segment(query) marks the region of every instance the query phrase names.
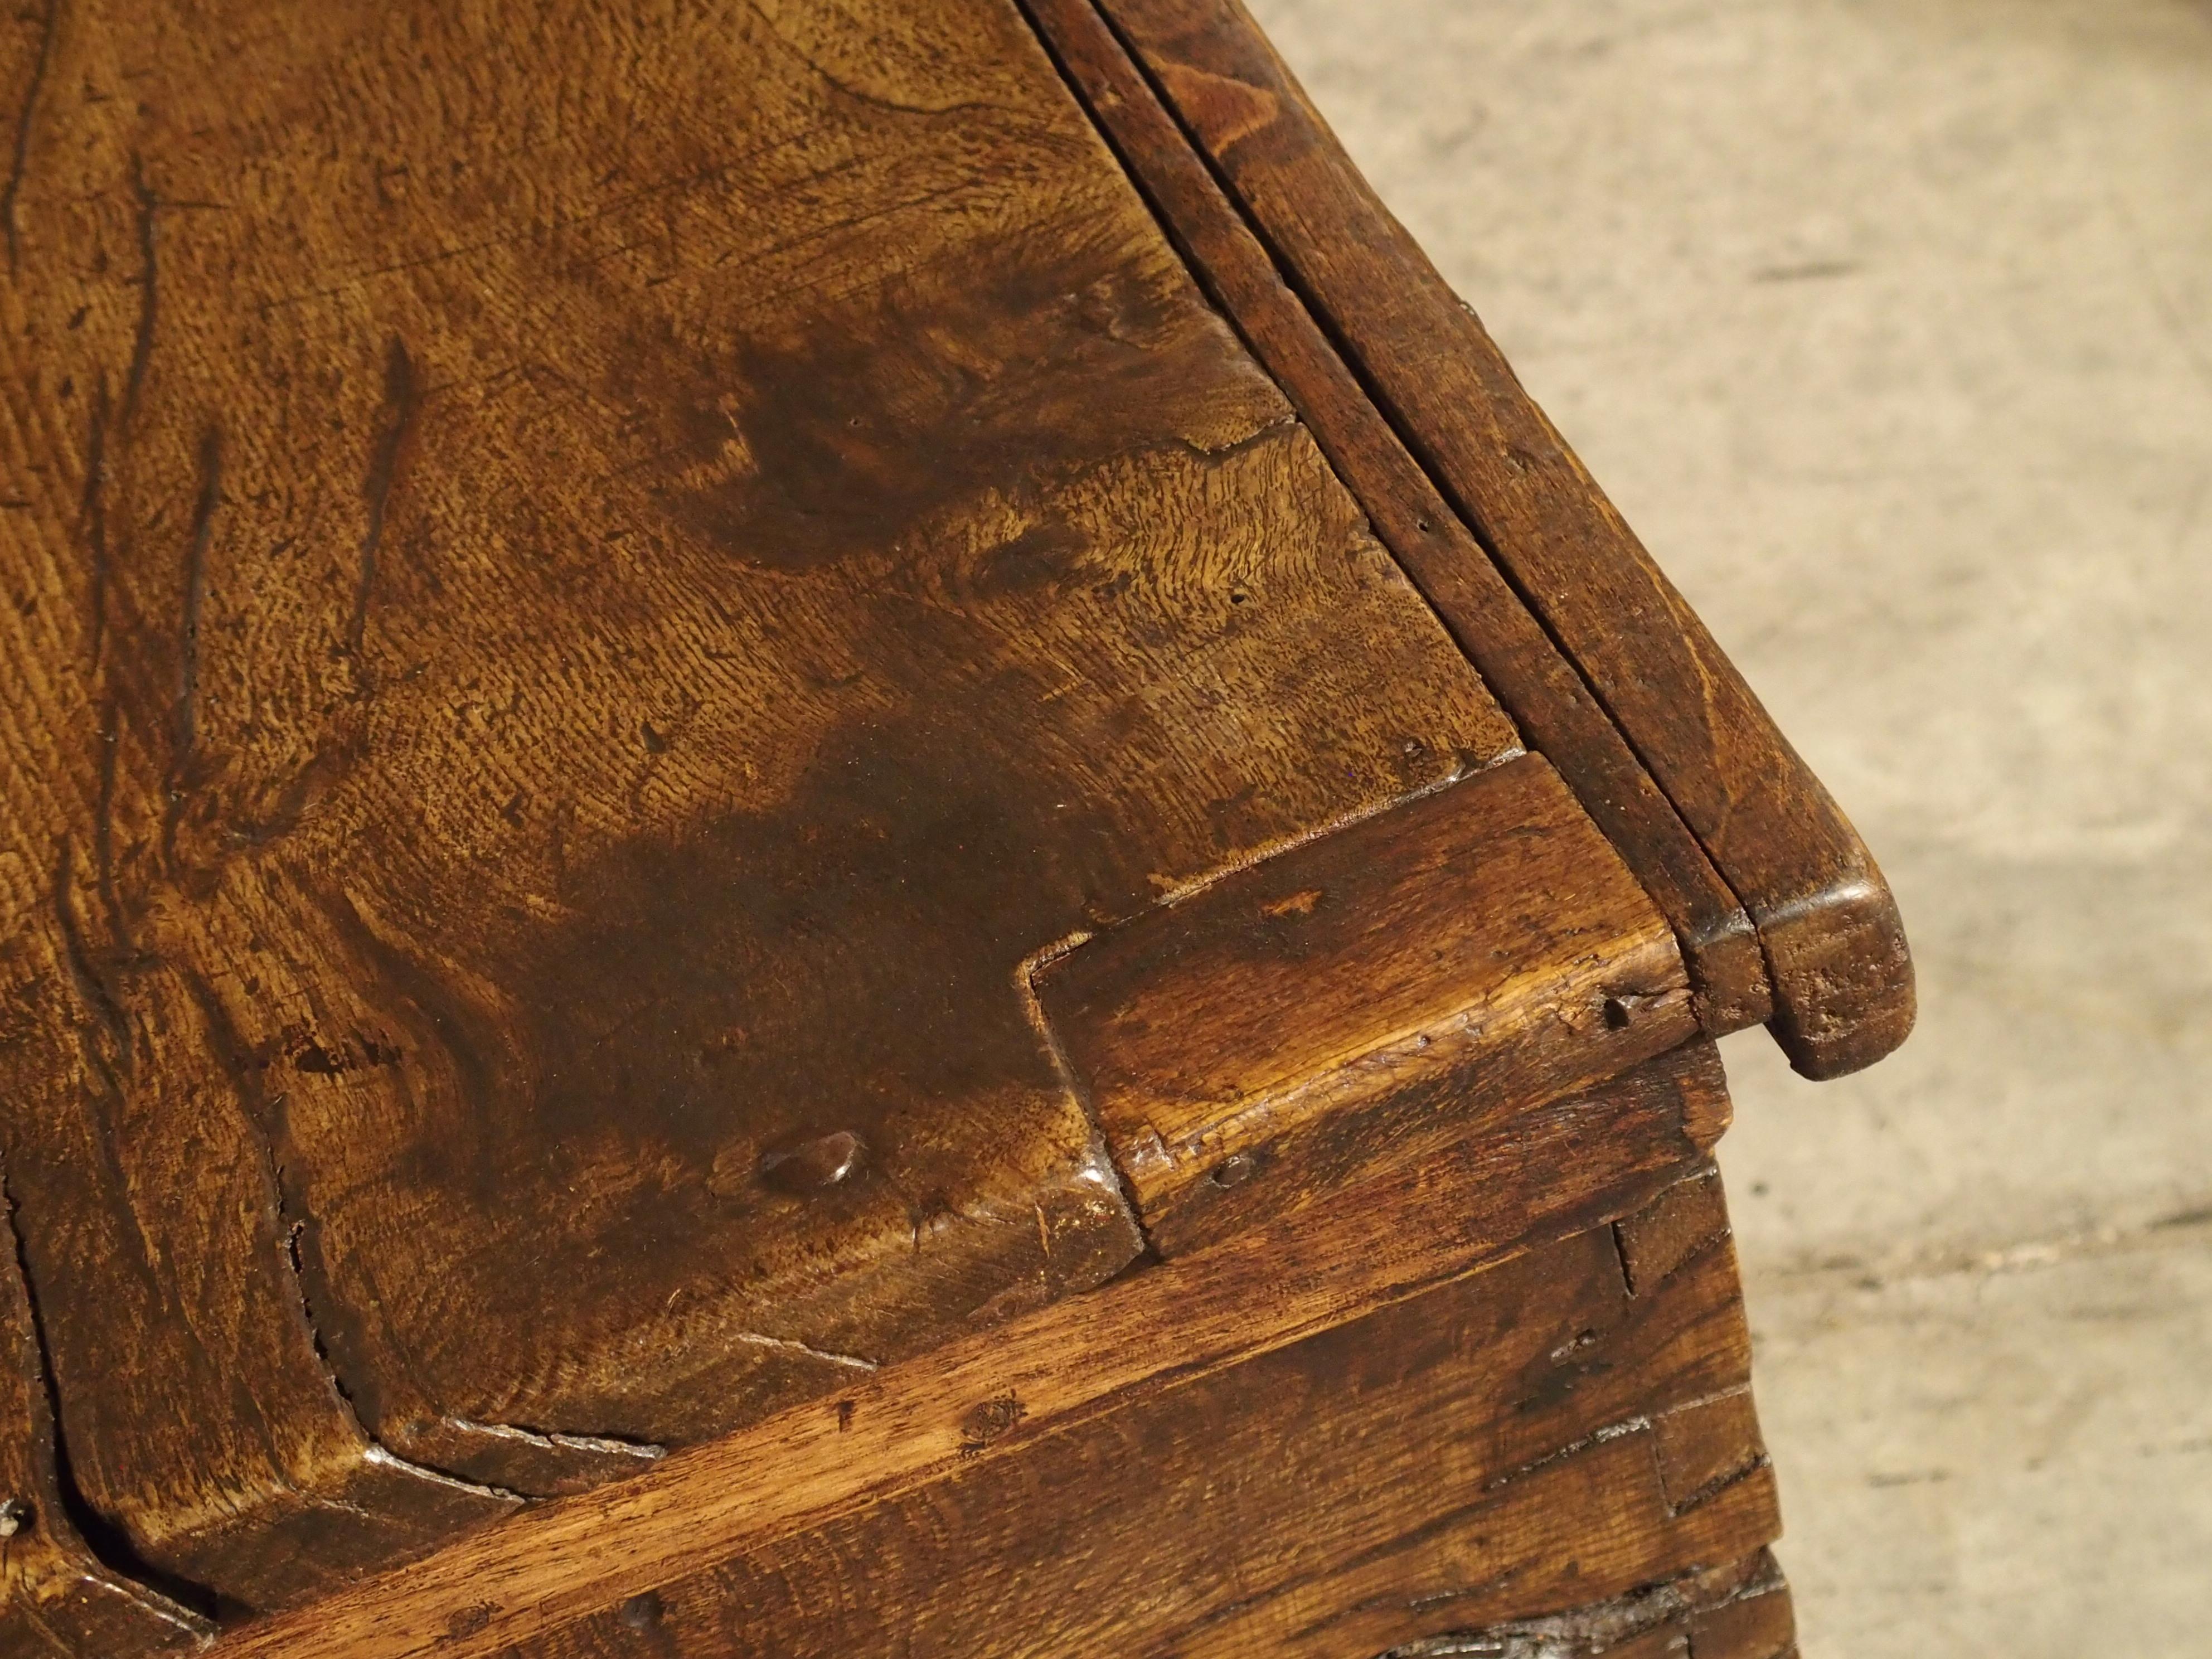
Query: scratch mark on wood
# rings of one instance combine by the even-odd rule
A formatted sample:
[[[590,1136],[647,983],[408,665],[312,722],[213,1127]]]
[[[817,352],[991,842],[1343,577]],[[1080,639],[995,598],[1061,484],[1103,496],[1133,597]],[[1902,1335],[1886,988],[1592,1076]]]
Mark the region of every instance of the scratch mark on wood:
[[[357,660],[362,651],[392,494],[398,480],[422,398],[414,365],[402,338],[392,337],[386,355],[384,399],[386,422],[370,460],[362,489],[368,520],[360,546],[356,586],[343,649],[345,656]]]
[[[847,1368],[872,1372],[879,1369],[878,1362],[864,1358],[818,1349],[799,1340],[779,1338],[752,1332],[736,1333],[733,1340],[747,1345],[791,1352],[823,1362]]]
[[[120,732],[116,700],[112,694],[104,700],[96,739],[99,744],[97,793],[94,828],[94,846],[97,888],[109,926],[111,942],[117,949],[126,949],[129,943],[115,880],[113,846],[113,813]]]
[[[19,241],[18,197],[27,173],[29,145],[36,108],[50,65],[57,32],[61,0],[51,0],[41,20],[39,50],[18,115],[10,170],[4,187],[0,189],[0,228],[3,228],[11,278],[17,273],[20,252]]]
[[[514,1425],[484,1423],[448,1415],[445,1420],[453,1427],[466,1432],[520,1441],[542,1449],[577,1451],[631,1457],[645,1462],[656,1462],[666,1455],[666,1448],[654,1443],[608,1436],[541,1431]]]
[[[137,232],[142,262],[140,307],[131,362],[127,373],[121,416],[126,428],[136,415],[154,343],[157,318],[157,283],[156,213],[161,203],[145,179],[142,159],[134,152],[131,160],[132,190],[137,204]]]
[[[172,721],[171,760],[167,780],[162,841],[165,861],[174,868],[176,833],[192,779],[192,763],[197,740],[201,627],[206,586],[206,564],[214,516],[220,501],[221,441],[219,429],[210,427],[203,435],[199,453],[200,485],[188,535],[183,579],[178,650],[177,687]]]
[[[64,962],[79,998],[112,1041],[126,1072],[133,1058],[129,1024],[90,954],[71,899],[75,866],[75,845],[65,837],[61,843],[55,877],[54,904]],[[83,1044],[88,1066],[103,1076],[111,1088],[120,1091],[113,1065],[88,1041]]]

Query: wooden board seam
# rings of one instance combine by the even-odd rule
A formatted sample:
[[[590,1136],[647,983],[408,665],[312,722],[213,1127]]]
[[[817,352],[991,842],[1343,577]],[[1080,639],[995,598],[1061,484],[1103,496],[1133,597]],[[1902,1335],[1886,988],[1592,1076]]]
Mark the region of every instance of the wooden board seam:
[[[1410,443],[1333,323],[1314,303],[1232,184],[1194,135],[1109,12],[1092,0],[1061,0],[1096,23],[1175,131],[1186,157],[1203,173],[1235,224],[1261,252],[1278,283],[1394,441],[1418,469],[1435,499],[1430,510],[1443,513],[1470,542],[1540,636],[1555,660],[1604,720],[1713,884],[1725,890],[1735,909],[1728,921],[1703,930],[1688,927],[1673,907],[1667,908],[1697,985],[1705,1029],[1717,1036],[1764,1022],[1772,1014],[1766,987],[1772,966],[1741,898],[1720,872],[1579,662],[1501,560],[1481,527],[1437,477],[1429,459]],[[1220,293],[1206,262],[1192,246],[1187,229],[1164,204],[1140,160],[1129,152],[1095,105],[1101,94],[1071,63],[1040,10],[1054,0],[1018,0],[1042,46],[1202,289],[1254,356],[1297,403],[1297,392],[1277,374],[1266,343],[1255,337],[1237,309]],[[1711,982],[1705,951],[1729,943],[1738,933],[1754,947],[1759,982],[1729,998]],[[1384,546],[1455,644],[1473,662],[1475,653],[1421,577],[1385,535]],[[1331,454],[1331,469],[1374,521],[1375,505]],[[1589,809],[1600,806],[1589,780],[1577,776],[1557,754],[1552,756]],[[1525,726],[1528,710],[1493,682],[1492,690]],[[1637,848],[1621,843],[1620,849],[1647,882],[1651,873]],[[1326,424],[1303,407],[1300,414],[1328,448]]]

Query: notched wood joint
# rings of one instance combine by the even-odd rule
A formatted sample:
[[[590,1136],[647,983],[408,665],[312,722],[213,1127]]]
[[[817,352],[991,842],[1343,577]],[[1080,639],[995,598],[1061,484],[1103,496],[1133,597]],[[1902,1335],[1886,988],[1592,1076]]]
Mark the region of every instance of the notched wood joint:
[[[1666,921],[1547,763],[1526,754],[1246,866],[1037,963],[1031,979],[1037,1019],[1095,1117],[1155,1249],[1173,1255],[1330,1190],[1385,1152],[1403,1157],[1408,1137],[1455,1140],[1483,1111],[1524,1110],[1604,1079],[1686,1041],[1698,1029],[1684,963]]]

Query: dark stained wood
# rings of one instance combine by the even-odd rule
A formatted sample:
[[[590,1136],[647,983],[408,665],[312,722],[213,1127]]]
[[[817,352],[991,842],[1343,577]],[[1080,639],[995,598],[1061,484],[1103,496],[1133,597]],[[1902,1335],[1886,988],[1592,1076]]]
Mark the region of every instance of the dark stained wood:
[[[1589,1085],[1681,1042],[1697,1030],[1681,960],[1663,919],[1547,763],[1528,756],[1306,844],[1169,903],[1040,968],[1036,981],[1042,1009],[1077,1085],[1096,1115],[1154,1247],[1167,1255],[1194,1248],[1323,1194],[1333,1198],[1363,1162],[1468,1133],[1473,1122]]]
[[[1711,1241],[1694,1289],[1635,1327],[1679,1389],[1646,1401],[1601,1352],[1613,1331],[1661,1299],[1630,1297],[1608,1218],[1632,1212],[1705,1166],[1703,1149],[1726,1118],[1712,1048],[1698,1042],[1604,1087],[1473,1133],[1442,1155],[1367,1172],[1332,1206],[1312,1206],[1201,1253],[1145,1267],[1108,1285],[853,1381],[853,1387],[670,1459],[643,1478],[556,1502],[459,1541],[437,1556],[225,1639],[225,1658],[348,1659],[427,1653],[464,1659],[544,1640],[595,1614],[674,1601],[678,1584],[757,1561],[912,1495],[924,1514],[928,1493],[1006,1463],[1011,1481],[1061,1438],[1331,1331],[1449,1285],[1472,1331],[1492,1328],[1482,1306],[1516,1283],[1547,1330],[1565,1260],[1599,1300],[1520,1370],[1504,1370],[1483,1341],[1424,1344],[1428,1315],[1399,1320],[1414,1349],[1534,1389],[1548,1427],[1498,1431],[1527,1449],[1485,1466],[1501,1474],[1573,1440],[1565,1421],[1611,1422],[1740,1388],[1745,1359],[1727,1239]],[[1074,1475],[1032,1487],[1021,1511],[1042,1536],[1060,1535],[1072,1558],[1104,1492]],[[1763,1471],[1715,1515],[1753,1515],[1757,1523],[1717,1543],[1713,1559],[1735,1559],[1768,1536]],[[1648,1441],[1639,1441],[1638,1524],[1651,1544],[1670,1510]],[[750,1650],[802,1651],[813,1615],[835,1622],[836,1606],[808,1603]],[[927,1594],[925,1586],[854,1568],[845,1579],[855,1609],[876,1595]],[[1528,1512],[1605,1493],[1605,1471],[1582,1465]],[[1012,1593],[987,1549],[963,1550],[957,1536],[945,1546],[995,1595]],[[1219,1436],[1233,1419],[1168,1407],[1156,1421]],[[1133,1580],[1121,1594],[1146,1603],[1172,1600],[1173,1586]],[[1535,1253],[1547,1264],[1508,1281],[1484,1269]],[[1150,1484],[1194,1477],[1163,1462],[1126,1471]],[[1343,1431],[1346,1448],[1377,1427],[1355,1411]]]
[[[227,1607],[289,1605],[537,1496],[585,1486],[1116,1272],[1140,1246],[1113,1168],[1035,1022],[1024,964],[1194,882],[1520,752],[1520,738],[1381,544],[1288,403],[1211,307],[1012,6],[572,8],[535,20],[424,4],[94,3],[49,15],[10,189],[0,453],[12,483],[0,632],[8,810],[0,859],[0,1116],[77,1484],[139,1556]]]
[[[1283,387],[1400,563],[1411,574],[1534,744],[1560,771],[1670,920],[1689,965],[1705,1028],[1717,1035],[1766,1021],[1773,1006],[1758,938],[1742,907],[1577,672],[1510,587],[1480,544],[1394,433],[1150,86],[1088,0],[1022,0],[1060,62],[1220,306]]]
[[[124,1573],[113,1572],[96,1558],[72,1522],[59,1475],[46,1371],[33,1310],[20,1270],[10,1201],[3,1199],[12,1226],[0,1234],[0,1654],[27,1659],[54,1659],[193,1650],[213,1634],[208,1622]],[[0,1192],[5,1192],[4,1164],[0,1164]]]
[[[1893,899],[1866,848],[1713,640],[1515,377],[1493,341],[1362,179],[1238,0],[1097,0],[1259,230],[1285,274],[1342,344],[1366,387],[1585,678],[1755,921],[1772,976],[1776,1035],[1799,1070],[1820,1078],[1854,1070],[1886,1055],[1910,1032],[1915,1004],[1910,959]],[[1456,621],[1453,597],[1431,589],[1432,599]]]

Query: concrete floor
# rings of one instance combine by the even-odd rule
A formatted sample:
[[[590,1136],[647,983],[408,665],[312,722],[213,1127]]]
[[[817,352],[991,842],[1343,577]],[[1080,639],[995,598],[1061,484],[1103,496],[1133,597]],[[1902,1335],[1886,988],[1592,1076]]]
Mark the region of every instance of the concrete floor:
[[[1808,1658],[2203,1659],[2212,1638],[2212,4],[2202,0],[1249,0],[1364,167],[1459,288],[1862,828],[1899,890],[1921,967],[1922,1027],[1901,1055],[1857,1079],[1802,1085],[1755,1033],[1728,1045],[1740,1122],[1723,1149],[1749,1279],[1763,1413],[1782,1478]]]

